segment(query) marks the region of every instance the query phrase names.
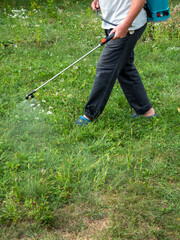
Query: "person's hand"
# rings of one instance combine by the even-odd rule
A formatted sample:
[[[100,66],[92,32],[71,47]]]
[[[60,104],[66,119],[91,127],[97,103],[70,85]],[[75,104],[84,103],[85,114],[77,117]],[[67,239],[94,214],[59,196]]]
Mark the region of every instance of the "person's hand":
[[[91,3],[91,8],[95,11],[96,9],[96,7],[99,13],[100,9],[99,0],[95,0]]]
[[[121,23],[121,24],[114,28],[110,33],[110,35],[113,33],[115,33],[115,35],[113,39],[114,40],[118,38],[122,38],[126,37],[126,36],[128,32],[128,26],[127,26],[123,23]]]

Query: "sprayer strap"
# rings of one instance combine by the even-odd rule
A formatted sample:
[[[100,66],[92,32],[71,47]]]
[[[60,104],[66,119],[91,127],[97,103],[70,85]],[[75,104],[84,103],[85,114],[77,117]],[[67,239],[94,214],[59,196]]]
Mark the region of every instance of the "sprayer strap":
[[[143,7],[147,13],[147,16],[152,18],[152,13],[149,9],[147,3],[145,3],[144,7]]]

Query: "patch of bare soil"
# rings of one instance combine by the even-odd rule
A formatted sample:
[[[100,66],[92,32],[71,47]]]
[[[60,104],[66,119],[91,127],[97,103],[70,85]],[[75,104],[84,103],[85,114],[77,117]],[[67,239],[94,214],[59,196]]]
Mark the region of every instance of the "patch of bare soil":
[[[92,240],[97,239],[95,240],[101,239],[102,233],[107,229],[109,225],[109,219],[91,220],[87,218],[86,218],[84,219],[83,220],[83,226],[81,230],[78,234],[75,234],[67,232],[61,232],[62,237],[63,237],[68,240]]]

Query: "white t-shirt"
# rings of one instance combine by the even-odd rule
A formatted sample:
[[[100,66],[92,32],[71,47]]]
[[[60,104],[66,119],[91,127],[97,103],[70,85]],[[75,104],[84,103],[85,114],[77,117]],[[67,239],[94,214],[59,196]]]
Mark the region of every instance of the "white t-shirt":
[[[99,0],[100,7],[101,9],[102,17],[106,20],[110,22],[118,25],[119,24],[124,20],[128,13],[131,5],[132,0]],[[132,25],[129,30],[134,30],[138,29],[144,25],[147,21],[147,14],[145,10],[143,8],[141,11],[132,24]],[[107,29],[114,28],[114,26],[104,22],[102,22],[102,28]]]

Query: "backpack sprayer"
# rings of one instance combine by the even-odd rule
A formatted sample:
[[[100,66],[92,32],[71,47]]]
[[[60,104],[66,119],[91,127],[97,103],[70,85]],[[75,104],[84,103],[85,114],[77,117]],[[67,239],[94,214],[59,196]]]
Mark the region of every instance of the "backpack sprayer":
[[[168,0],[147,0],[145,5],[144,8],[147,12],[147,18],[148,22],[155,22],[166,21],[170,16],[170,12]]]
[[[145,5],[144,8],[147,12],[148,19],[148,22],[156,22],[163,21],[167,20],[170,16],[170,12],[168,2],[168,0],[147,0]],[[35,93],[41,88],[54,79],[71,67],[77,63],[99,47],[104,45],[105,44],[113,38],[115,34],[114,33],[101,40],[101,43],[93,49],[80,58],[70,65],[53,77],[33,91],[27,95],[26,94],[26,99],[29,99],[29,97],[33,98]],[[96,13],[101,20],[114,26],[118,26],[117,25],[109,22],[102,18],[98,13],[97,9],[96,8]]]

